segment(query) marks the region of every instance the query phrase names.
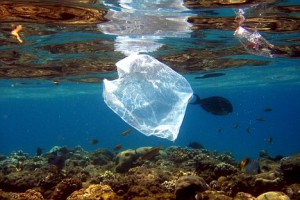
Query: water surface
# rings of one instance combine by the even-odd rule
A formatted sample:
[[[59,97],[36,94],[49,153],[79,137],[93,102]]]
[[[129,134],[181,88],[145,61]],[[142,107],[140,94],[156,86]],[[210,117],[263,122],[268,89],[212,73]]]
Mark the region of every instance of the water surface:
[[[87,150],[94,150],[98,148],[107,148],[112,150],[116,144],[122,144],[124,149],[145,146],[169,146],[173,145],[186,146],[191,141],[199,142],[210,150],[231,152],[238,160],[244,157],[258,157],[260,150],[267,150],[270,155],[290,155],[300,151],[298,143],[300,127],[298,116],[300,109],[299,99],[300,95],[299,36],[299,28],[296,24],[299,20],[299,3],[295,1],[287,1],[267,2],[258,6],[251,4],[224,5],[220,4],[202,5],[195,5],[187,1],[182,5],[176,1],[157,1],[111,2],[85,1],[75,2],[70,0],[65,2],[45,1],[38,2],[14,1],[15,8],[9,7],[11,1],[5,1],[0,4],[1,8],[12,14],[1,17],[0,93],[0,154],[7,154],[13,151],[21,150],[34,154],[36,147],[42,147],[46,152],[56,145],[72,147],[80,145]],[[113,79],[117,78],[115,63],[129,54],[136,52],[150,54],[183,75],[189,81],[194,91],[201,97],[222,96],[232,101],[234,112],[226,116],[214,116],[195,105],[189,105],[177,140],[173,142],[154,137],[147,137],[135,130],[129,135],[123,138],[120,134],[130,127],[117,116],[104,104],[102,96],[102,80],[106,78]],[[235,28],[235,11],[240,8],[246,9],[244,27],[251,32],[255,29],[277,48],[272,57],[266,57],[249,53],[233,35]],[[10,36],[11,27],[20,23],[24,27],[20,34],[25,42],[21,44]],[[30,7],[45,7],[51,11],[48,18],[40,11],[35,18]],[[24,17],[24,13],[11,12],[19,6],[26,6],[29,17]],[[222,73],[225,75],[207,78],[199,78],[209,73]],[[100,143],[91,147],[89,141],[96,137]],[[89,14],[89,18],[79,14],[83,10]],[[60,5],[61,10],[52,10],[56,5]],[[265,112],[265,108],[272,108],[271,112]],[[58,86],[52,81],[59,81]],[[274,140],[268,143],[270,137]]]

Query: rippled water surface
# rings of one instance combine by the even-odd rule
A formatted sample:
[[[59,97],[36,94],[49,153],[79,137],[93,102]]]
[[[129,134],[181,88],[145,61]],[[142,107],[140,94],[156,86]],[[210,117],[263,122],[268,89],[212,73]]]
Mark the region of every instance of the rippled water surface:
[[[191,141],[196,141],[213,150],[232,152],[238,159],[247,156],[257,157],[259,152],[264,149],[273,155],[295,153],[300,151],[298,143],[300,127],[298,116],[300,112],[299,96],[300,70],[299,60],[300,42],[300,4],[297,0],[229,1],[158,0],[106,1],[88,0],[44,1],[1,1],[0,6],[0,79],[0,153],[7,153],[21,149],[32,154],[36,147],[40,146],[48,150],[54,145],[81,146],[88,150],[103,147],[112,149],[116,144],[122,143],[124,149],[142,146],[173,145],[185,146]],[[102,96],[102,79],[117,79],[115,63],[133,53],[144,53],[152,56],[181,74],[188,80],[194,91],[201,97],[222,96],[232,101],[234,112],[226,116],[215,116],[194,105],[189,105],[178,138],[174,143],[163,139],[145,136],[134,130],[132,135],[126,138],[120,137],[120,133],[129,128],[121,119],[105,106]],[[245,20],[240,26],[252,33],[256,31],[267,41],[265,46],[257,47],[242,43],[234,34],[239,26],[237,16],[240,8],[244,11]],[[19,33],[22,43],[10,34],[17,25],[22,25],[23,29]],[[94,138],[100,139],[99,146],[90,146],[89,141]],[[273,111],[264,112],[267,107]],[[268,142],[271,137],[273,142]]]

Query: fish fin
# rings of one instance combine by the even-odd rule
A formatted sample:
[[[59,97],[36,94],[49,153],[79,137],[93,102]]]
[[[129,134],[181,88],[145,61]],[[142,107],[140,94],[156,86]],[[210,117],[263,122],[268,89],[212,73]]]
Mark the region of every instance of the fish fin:
[[[201,104],[201,102],[200,98],[197,94],[193,94],[193,99],[192,97],[189,103],[190,104]]]

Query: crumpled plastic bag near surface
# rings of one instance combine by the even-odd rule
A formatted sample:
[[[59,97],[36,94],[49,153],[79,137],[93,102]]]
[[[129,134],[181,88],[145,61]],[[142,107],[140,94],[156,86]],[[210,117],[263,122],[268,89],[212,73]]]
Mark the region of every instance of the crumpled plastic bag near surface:
[[[187,105],[193,94],[192,88],[184,77],[172,70],[171,68],[148,55],[139,55],[135,54],[127,57],[117,63],[116,64],[119,77],[118,79],[110,81],[105,79],[103,92],[104,100],[108,107],[112,109],[117,114],[127,123],[142,133],[148,136],[152,135],[173,141],[177,138],[185,113]]]
[[[273,57],[272,52],[274,45],[271,44],[257,32],[250,32],[242,27],[238,27],[234,33],[234,36],[242,43],[244,47],[247,51],[248,52],[252,54],[264,56],[269,57]]]

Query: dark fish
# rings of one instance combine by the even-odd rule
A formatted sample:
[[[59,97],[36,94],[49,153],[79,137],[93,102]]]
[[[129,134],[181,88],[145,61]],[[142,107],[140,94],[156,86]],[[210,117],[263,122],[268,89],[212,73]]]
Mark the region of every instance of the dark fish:
[[[149,160],[153,158],[154,157],[160,153],[158,152],[164,148],[161,146],[158,147],[153,147],[143,155],[141,156],[141,160]]]
[[[252,131],[253,130],[249,127],[247,127],[246,131],[249,135]]]
[[[261,117],[257,118],[256,117],[256,121],[263,122],[265,121],[265,119]]]
[[[42,148],[38,147],[36,149],[36,156],[41,156],[42,154]]]
[[[65,163],[65,159],[66,159],[63,153],[62,153],[58,151],[54,151],[56,152],[52,152],[52,153],[47,155],[48,159],[48,163],[54,165],[59,169],[62,169],[64,167]]]
[[[264,112],[271,112],[273,110],[270,108],[266,108],[265,107]]]
[[[233,124],[233,126],[232,127],[236,129],[237,128],[239,128],[239,124]]]
[[[121,149],[123,147],[121,146],[123,145],[119,144],[114,147],[114,151],[117,151]]]
[[[223,132],[222,131],[222,128],[218,128],[217,131],[219,133]]]
[[[121,133],[121,136],[125,136],[131,133],[132,130],[130,129],[129,129],[125,130],[125,131]]]
[[[196,97],[196,101],[190,104],[198,104],[206,111],[212,114],[217,115],[226,115],[234,111],[232,105],[229,100],[225,99],[225,98],[217,96],[210,97],[202,99],[196,94],[193,95]]]
[[[207,73],[209,74],[205,74],[202,76],[195,77],[195,79],[201,79],[208,78],[217,77],[225,75],[225,73]]]
[[[91,141],[90,139],[90,144],[93,145],[95,145],[99,143],[98,139],[92,139]]]
[[[197,142],[190,142],[188,146],[189,147],[193,149],[202,149],[205,147],[203,145]]]
[[[21,86],[34,85],[38,85],[41,83],[37,82],[17,82],[12,84],[14,85],[12,86]]]
[[[265,139],[269,144],[272,144],[273,142],[273,138],[271,137],[269,137]]]

